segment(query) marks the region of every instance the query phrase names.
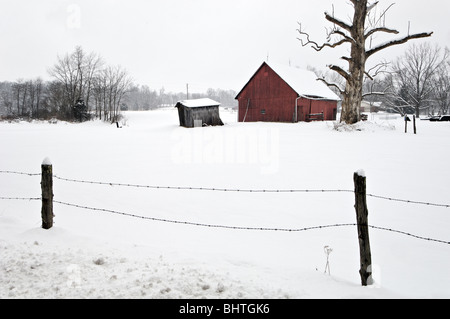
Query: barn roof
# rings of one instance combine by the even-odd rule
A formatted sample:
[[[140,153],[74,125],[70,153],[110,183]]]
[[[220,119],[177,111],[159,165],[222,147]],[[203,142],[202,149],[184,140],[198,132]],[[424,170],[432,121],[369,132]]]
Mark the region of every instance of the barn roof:
[[[298,68],[272,63],[268,63],[264,62],[254,75],[265,65],[267,65],[285,81],[298,95],[311,98],[327,99],[328,100],[339,101],[340,99],[327,85],[322,82],[317,80],[317,76],[314,72]],[[237,96],[238,97],[254,76],[253,76]]]
[[[212,106],[218,106],[221,104],[220,103],[208,98],[200,98],[202,99],[197,99],[185,100],[179,101],[176,106],[180,105],[191,108],[205,107]]]

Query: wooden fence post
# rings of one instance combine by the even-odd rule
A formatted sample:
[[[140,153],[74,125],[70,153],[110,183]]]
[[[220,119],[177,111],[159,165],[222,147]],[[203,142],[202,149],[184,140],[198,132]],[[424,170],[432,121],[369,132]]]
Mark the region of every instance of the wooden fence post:
[[[368,212],[366,198],[366,177],[363,171],[354,172],[355,198],[355,207],[357,219],[357,226],[360,251],[360,272],[362,286],[366,286],[372,284],[372,269],[371,252],[369,238],[368,216]]]
[[[49,159],[45,158],[41,166],[41,173],[42,171],[41,179],[42,201],[41,218],[42,216],[42,228],[46,229],[50,229],[53,225],[53,182],[52,165]]]
[[[416,117],[417,116],[413,115],[413,124],[414,134],[417,134],[416,121]]]

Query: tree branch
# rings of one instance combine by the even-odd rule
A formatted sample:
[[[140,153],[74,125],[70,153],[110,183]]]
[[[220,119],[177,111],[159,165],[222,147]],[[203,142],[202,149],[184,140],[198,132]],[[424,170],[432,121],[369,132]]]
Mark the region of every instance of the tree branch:
[[[375,65],[375,66],[371,68],[367,71],[365,73],[372,81],[378,74],[383,73],[388,73],[390,72],[386,71],[387,68],[390,63],[388,62],[382,62]],[[374,71],[373,74],[372,73],[371,75],[372,71]]]
[[[339,86],[338,84],[334,83],[329,83],[329,82],[324,79],[326,78],[318,78],[317,81],[321,81],[327,85],[329,87],[333,87],[337,89],[341,95],[344,95],[345,94],[345,90],[342,90]]]
[[[334,30],[330,33],[329,37],[331,37],[332,34],[335,34],[340,36],[347,40],[347,42],[352,43],[356,43],[354,39],[348,36],[343,32],[340,30],[336,29]]]
[[[372,35],[378,32],[382,32],[394,34],[399,34],[399,31],[395,30],[396,29],[391,29],[384,27],[380,27],[371,30],[364,35],[365,39],[369,38]]]
[[[422,38],[429,37],[434,33],[432,32],[428,33],[423,33],[411,35],[405,37],[400,39],[391,41],[380,45],[366,52],[366,57],[368,58],[374,54],[389,47],[397,45],[403,44],[411,40],[416,39]]]
[[[320,51],[326,47],[333,48],[337,47],[345,43],[348,43],[354,40],[346,36],[345,37],[345,38],[339,41],[332,43],[325,43],[321,45],[314,41],[310,40],[310,35],[302,30],[301,23],[299,23],[299,27],[296,31],[301,35],[306,37],[306,43],[303,39],[299,38],[296,38],[302,43],[300,44],[304,47],[310,45],[314,50],[319,51]],[[335,33],[340,35],[338,30],[336,30],[331,33]]]
[[[377,95],[382,96],[389,95],[389,93],[386,93],[392,88],[391,86],[387,86],[383,92],[373,92],[373,87],[371,88],[371,92],[366,93],[362,95],[363,98],[369,96],[373,95]]]
[[[344,70],[340,67],[335,65],[328,65],[328,67],[332,70],[336,72],[343,77],[348,81],[350,81],[351,77],[349,73]]]
[[[333,16],[332,16],[326,12],[325,11],[325,16],[326,20],[330,21],[331,22],[348,31],[349,32],[351,32],[352,26],[351,26],[344,22],[338,19]]]

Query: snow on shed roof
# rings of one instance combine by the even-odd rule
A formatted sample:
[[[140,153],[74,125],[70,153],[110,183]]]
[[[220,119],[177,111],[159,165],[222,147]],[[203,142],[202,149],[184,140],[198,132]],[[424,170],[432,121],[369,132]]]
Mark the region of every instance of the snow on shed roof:
[[[211,99],[207,98],[203,98],[199,99],[183,100],[178,102],[177,105],[180,104],[186,107],[194,108],[199,107],[215,106],[219,106],[221,104],[220,103]]]
[[[326,84],[322,82],[317,80],[318,76],[314,72],[298,68],[282,65],[271,63],[266,64],[279,75],[295,92],[301,96],[305,96],[310,97],[327,99],[332,100],[339,101],[340,99]]]

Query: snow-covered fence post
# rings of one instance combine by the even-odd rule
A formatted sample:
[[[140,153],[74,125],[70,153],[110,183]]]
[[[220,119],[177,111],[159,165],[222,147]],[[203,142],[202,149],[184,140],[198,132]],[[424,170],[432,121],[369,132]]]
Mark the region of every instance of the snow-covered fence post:
[[[45,158],[41,166],[41,179],[42,201],[42,207],[41,211],[42,223],[42,228],[46,229],[50,229],[53,225],[53,182],[52,165],[49,159]]]
[[[364,171],[361,170],[354,173],[355,197],[355,206],[357,221],[357,226],[360,251],[360,272],[362,286],[366,286],[372,284],[371,276],[372,274],[371,268],[372,263],[371,258],[371,252],[369,238],[368,215],[366,196],[366,177]]]

